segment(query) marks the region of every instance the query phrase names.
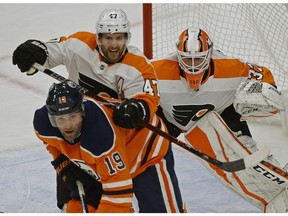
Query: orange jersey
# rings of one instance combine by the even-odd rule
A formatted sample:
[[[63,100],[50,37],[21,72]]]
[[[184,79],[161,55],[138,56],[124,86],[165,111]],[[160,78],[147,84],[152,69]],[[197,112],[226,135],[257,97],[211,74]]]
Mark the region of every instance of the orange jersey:
[[[93,99],[87,97],[84,103],[85,109],[85,118],[83,122],[81,133],[75,140],[74,143],[70,143],[65,140],[58,129],[53,127],[49,120],[47,110],[45,106],[35,112],[34,121],[35,132],[38,138],[44,142],[48,151],[53,155],[54,159],[62,153],[81,168],[103,184],[103,194],[97,212],[129,212],[132,205],[133,191],[132,179],[136,176],[145,171],[146,168],[159,162],[168,151],[169,142],[161,137],[156,135],[147,129],[135,130],[130,130],[116,126],[113,122],[112,114],[113,110],[100,104]],[[161,120],[154,115],[152,122],[153,125],[165,131],[167,130]]]
[[[199,91],[195,91],[189,87],[178,64],[177,54],[175,53],[163,58],[152,60],[152,64],[154,67],[157,75],[161,98],[160,104],[163,109],[163,112],[168,121],[172,123],[182,130],[187,131],[194,125],[196,121],[203,117],[206,113],[213,110],[220,114],[233,103],[236,90],[241,82],[242,82],[248,78],[255,79],[261,82],[266,82],[275,86],[275,82],[272,74],[267,68],[243,62],[237,59],[227,58],[218,51],[215,50],[209,67],[203,77]]]
[[[159,93],[157,87],[157,79],[153,67],[139,49],[133,46],[127,46],[126,52],[118,63],[110,64],[103,62],[97,46],[96,35],[88,32],[78,32],[68,37],[63,37],[49,41],[46,44],[49,54],[48,58],[44,65],[45,67],[50,68],[64,64],[69,74],[69,79],[88,89],[90,94],[98,94],[102,96],[106,96],[123,100],[125,98],[133,98],[145,100],[148,104],[151,113],[150,117],[152,117],[155,113],[159,104]]]

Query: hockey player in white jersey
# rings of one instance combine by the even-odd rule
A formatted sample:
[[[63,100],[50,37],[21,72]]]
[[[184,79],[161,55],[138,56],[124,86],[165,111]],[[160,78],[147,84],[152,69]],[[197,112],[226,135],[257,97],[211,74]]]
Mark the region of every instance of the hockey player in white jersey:
[[[169,127],[169,133],[176,137],[182,132],[187,142],[197,149],[219,160],[228,161],[235,160],[257,151],[257,145],[253,139],[245,120],[252,118],[258,118],[273,115],[283,109],[280,97],[281,93],[277,89],[272,73],[265,67],[243,62],[238,59],[225,57],[221,52],[213,49],[213,43],[206,32],[201,29],[186,29],[180,35],[176,45],[176,52],[162,58],[151,60],[157,75],[161,98],[158,113],[166,122]],[[271,156],[264,161],[243,171],[228,173],[210,164],[201,160],[202,164],[218,179],[227,187],[231,189],[259,208],[264,212],[287,212],[288,206],[287,190],[288,182],[288,175],[286,170],[280,168],[278,161]]]

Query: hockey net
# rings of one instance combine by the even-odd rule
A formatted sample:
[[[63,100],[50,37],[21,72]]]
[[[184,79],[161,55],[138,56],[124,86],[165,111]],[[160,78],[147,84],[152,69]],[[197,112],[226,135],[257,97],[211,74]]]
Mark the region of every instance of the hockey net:
[[[198,27],[204,29],[209,35],[214,43],[214,48],[221,50],[226,55],[268,67],[273,73],[277,83],[278,89],[283,91],[288,89],[288,8],[287,4],[216,4],[199,4],[195,3],[185,4],[152,4],[152,56],[153,58],[160,57],[175,51],[175,43],[180,33],[185,29],[191,27]],[[149,18],[149,13],[144,11],[144,20]],[[149,37],[144,36],[144,40]],[[146,27],[144,25],[144,32]]]
[[[144,4],[143,8],[144,24],[144,52],[148,58],[157,58],[175,51],[175,43],[180,33],[185,29],[191,27],[198,27],[204,29],[209,35],[214,43],[214,48],[218,49],[228,56],[238,58],[244,61],[254,63],[265,66],[271,70],[276,81],[279,90],[287,95],[288,89],[288,4],[247,4],[200,4],[196,3],[184,4],[174,4]],[[280,122],[280,115],[277,115],[273,118],[267,118],[268,122]],[[149,27],[149,20],[152,21]],[[148,20],[148,25],[144,23]]]

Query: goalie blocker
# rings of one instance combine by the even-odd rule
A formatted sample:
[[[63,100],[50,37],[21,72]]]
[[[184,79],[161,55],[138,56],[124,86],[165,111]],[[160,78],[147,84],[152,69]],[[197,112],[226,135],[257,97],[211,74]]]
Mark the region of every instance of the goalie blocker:
[[[231,173],[223,171],[223,170],[202,160],[199,161],[221,182],[228,188],[240,195],[246,200],[263,211],[264,212],[287,212],[288,206],[288,197],[287,193],[288,179],[288,173],[276,166],[265,160],[251,167],[241,171]],[[212,157],[222,161],[230,161],[239,159],[251,154],[251,151],[235,136],[222,119],[216,112],[211,112],[196,123],[192,129],[185,133],[185,137],[186,141],[196,148]]]

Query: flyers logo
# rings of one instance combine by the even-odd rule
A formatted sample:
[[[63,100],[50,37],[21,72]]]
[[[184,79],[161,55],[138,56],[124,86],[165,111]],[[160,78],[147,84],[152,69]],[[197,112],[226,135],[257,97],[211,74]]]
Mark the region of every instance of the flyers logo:
[[[215,106],[211,104],[207,104],[203,105],[185,105],[173,106],[172,113],[173,117],[175,120],[176,121],[183,126],[185,126],[191,121],[197,121],[207,114],[210,111],[214,110]]]
[[[110,97],[111,99],[111,97],[108,93],[104,92],[99,92],[97,95],[97,96],[102,97]]]

